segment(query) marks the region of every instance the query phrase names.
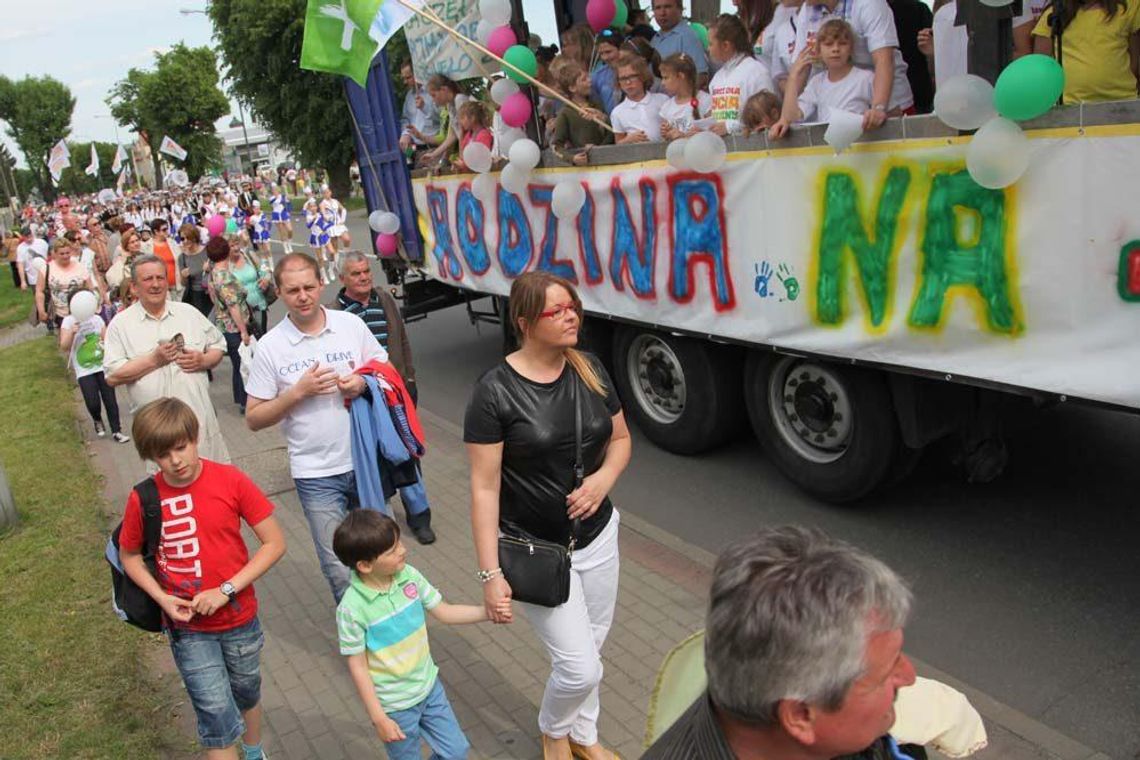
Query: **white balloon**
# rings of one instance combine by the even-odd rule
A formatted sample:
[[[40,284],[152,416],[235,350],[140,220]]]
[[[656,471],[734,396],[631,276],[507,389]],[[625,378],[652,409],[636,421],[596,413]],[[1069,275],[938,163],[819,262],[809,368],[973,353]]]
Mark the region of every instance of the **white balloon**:
[[[499,157],[509,157],[509,152],[514,143],[520,139],[525,138],[525,131],[519,128],[506,127],[498,131],[498,142],[497,153]]]
[[[35,238],[29,245],[36,254],[42,258],[46,258],[48,254],[49,248],[47,241],[41,238]]]
[[[666,154],[666,160],[669,165],[678,170],[685,170],[687,167],[684,154],[686,144],[688,143],[688,138],[680,138],[670,142],[667,147]]]
[[[981,4],[991,7],[1003,7],[1011,4],[1013,0],[980,0]]]
[[[840,153],[846,149],[863,134],[862,116],[839,109],[832,109],[831,118],[824,135],[824,140],[835,149],[836,153]]]
[[[495,199],[496,191],[496,180],[493,174],[479,174],[472,182],[471,192],[479,200],[484,203],[488,203]]]
[[[937,89],[934,99],[934,111],[940,120],[952,128],[963,130],[977,130],[997,115],[993,105],[994,95],[994,88],[987,80],[975,75],[965,74],[953,77],[946,81]]]
[[[375,210],[369,214],[368,219],[369,227],[375,232],[380,232],[381,218],[385,212],[380,210]]]
[[[475,37],[478,42],[486,47],[491,32],[497,27],[485,19],[481,19],[478,23],[476,27]]]
[[[395,234],[399,232],[401,227],[399,216],[391,212],[380,212],[381,216],[376,231],[385,234]]]
[[[480,15],[482,19],[487,21],[494,27],[506,25],[510,23],[512,14],[510,0],[480,0],[479,5]]]
[[[982,187],[993,189],[1004,188],[1016,182],[1024,173],[1028,167],[1030,156],[1030,147],[1028,139],[1016,122],[996,116],[980,128],[972,138],[966,152],[966,162],[969,175]]]
[[[490,90],[491,97],[496,104],[501,105],[512,95],[519,92],[519,86],[515,81],[509,78],[502,78],[493,83]]]
[[[553,190],[551,204],[552,211],[557,218],[562,219],[572,218],[577,216],[585,202],[586,198],[585,190],[580,181],[572,179],[563,179],[556,184]]]
[[[528,138],[517,139],[510,147],[508,155],[511,164],[516,165],[522,170],[529,172],[537,166],[541,157],[541,150],[535,142]]]
[[[491,150],[484,144],[476,141],[472,141],[464,148],[462,157],[464,162],[471,171],[482,174],[487,172],[491,169],[492,163],[492,157]]]
[[[95,294],[89,291],[84,290],[79,292],[72,296],[69,304],[70,314],[77,322],[81,323],[94,316],[98,309],[98,300]]]
[[[526,191],[530,176],[529,172],[525,171],[513,163],[509,163],[502,171],[500,175],[500,183],[504,189],[516,194],[521,194]]]
[[[697,133],[688,139],[684,149],[684,161],[690,169],[703,173],[710,173],[719,170],[724,163],[727,151],[727,147],[723,139],[714,133],[705,131]]]

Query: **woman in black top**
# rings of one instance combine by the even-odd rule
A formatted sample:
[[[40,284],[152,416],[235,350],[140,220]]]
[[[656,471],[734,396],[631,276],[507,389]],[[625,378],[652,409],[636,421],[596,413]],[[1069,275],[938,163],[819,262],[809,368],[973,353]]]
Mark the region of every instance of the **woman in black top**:
[[[607,496],[629,460],[632,442],[613,385],[599,361],[576,350],[582,311],[581,302],[570,282],[541,271],[521,275],[511,286],[509,318],[522,346],[481,377],[466,410],[464,437],[471,463],[472,521],[478,562],[484,582],[484,603],[492,620],[502,623],[496,605],[512,591],[499,570],[497,542],[500,531],[568,544],[572,519],[581,518],[572,561],[569,601],[555,608],[520,603],[522,610],[550,652],[553,667],[538,715],[545,757],[567,760],[572,756],[602,760],[614,757],[598,743],[596,723],[600,711],[598,689],[602,675],[600,651],[611,623],[616,600],[619,562],[617,536],[619,517]],[[581,487],[574,489],[575,434],[573,393],[578,392],[582,411],[582,443],[585,477]]]

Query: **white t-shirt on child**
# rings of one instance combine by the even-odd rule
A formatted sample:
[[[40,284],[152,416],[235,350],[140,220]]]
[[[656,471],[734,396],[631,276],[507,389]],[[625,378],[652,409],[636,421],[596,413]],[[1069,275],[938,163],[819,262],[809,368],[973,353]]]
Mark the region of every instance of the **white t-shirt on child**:
[[[729,133],[737,134],[743,131],[741,114],[749,98],[761,90],[777,91],[768,68],[764,63],[741,53],[723,65],[712,78],[709,89],[713,100],[712,117],[725,123]]]
[[[841,80],[831,81],[825,69],[812,74],[798,100],[799,107],[803,114],[803,121],[830,122],[832,112],[838,110],[861,115],[871,108],[873,97],[873,72],[854,66]]]
[[[640,101],[634,101],[627,98],[617,105],[610,114],[612,128],[618,134],[642,131],[650,142],[661,141],[660,125],[661,119],[660,112],[669,97],[658,93],[646,93]]]
[[[682,102],[677,102],[675,98],[669,97],[666,103],[662,105],[659,113],[660,121],[667,123],[675,129],[684,133],[692,129],[696,120],[693,115],[693,108],[691,100],[687,99]],[[702,90],[697,92],[697,109],[701,120],[709,117],[712,107],[712,97],[708,92]]]
[[[69,361],[77,379],[103,371],[103,363],[104,351],[102,343],[102,333],[106,325],[102,317],[97,314],[80,323],[71,315],[65,316],[61,323],[61,330],[77,329],[71,345]]]

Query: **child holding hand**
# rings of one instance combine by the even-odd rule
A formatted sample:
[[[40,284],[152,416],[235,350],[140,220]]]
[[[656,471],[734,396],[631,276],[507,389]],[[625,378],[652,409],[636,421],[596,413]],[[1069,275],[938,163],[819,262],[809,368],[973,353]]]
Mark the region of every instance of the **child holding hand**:
[[[629,52],[623,52],[618,60],[617,76],[619,85],[626,98],[612,110],[610,117],[617,143],[658,142],[662,140],[660,110],[669,98],[664,94],[648,92],[655,79],[645,59]]]
[[[372,509],[351,510],[333,535],[333,549],[340,562],[353,569],[350,585],[337,607],[337,623],[341,654],[347,657],[348,667],[365,709],[385,746],[389,760],[420,760],[422,739],[431,747],[434,757],[451,759],[466,758],[469,745],[445,693],[429,649],[424,611],[443,624],[466,624],[488,620],[484,606],[448,604],[420,572],[405,563],[406,552],[396,521]],[[511,614],[509,598],[496,611],[509,620]]]
[[[780,138],[786,134],[791,123],[811,119],[822,122],[830,122],[833,111],[846,111],[864,117],[864,130],[875,125],[867,117],[872,108],[874,75],[872,71],[854,66],[852,59],[854,32],[849,23],[843,19],[833,18],[825,22],[820,28],[813,43],[805,47],[793,65],[788,77],[781,119],[769,129],[772,138]],[[824,68],[813,74],[797,100],[800,83],[817,57]]]
[[[684,53],[677,53],[669,56],[661,62],[662,85],[669,98],[662,106],[660,112],[662,138],[670,141],[691,135],[701,131],[696,122],[710,117],[712,109],[712,96],[697,87],[697,71],[694,59]]]
[[[613,133],[599,123],[609,121],[590,96],[592,84],[589,75],[578,61],[566,60],[557,70],[556,77],[560,90],[574,103],[585,108],[594,115],[595,120],[590,120],[573,108],[563,107],[554,121],[552,144],[555,150],[578,149],[569,160],[575,165],[587,165],[589,151],[594,145],[613,144]]]

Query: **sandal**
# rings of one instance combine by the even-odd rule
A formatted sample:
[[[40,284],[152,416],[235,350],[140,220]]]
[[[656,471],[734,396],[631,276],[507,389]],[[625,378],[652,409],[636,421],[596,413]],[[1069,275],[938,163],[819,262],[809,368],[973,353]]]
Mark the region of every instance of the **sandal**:
[[[573,751],[568,737],[555,738],[544,734],[542,736],[542,746],[543,760],[570,760],[573,756]]]
[[[604,748],[598,743],[589,747],[577,743],[569,739],[569,746],[572,757],[582,760],[621,760],[616,752]],[[591,753],[590,750],[595,748],[599,752],[603,753],[601,757]]]

